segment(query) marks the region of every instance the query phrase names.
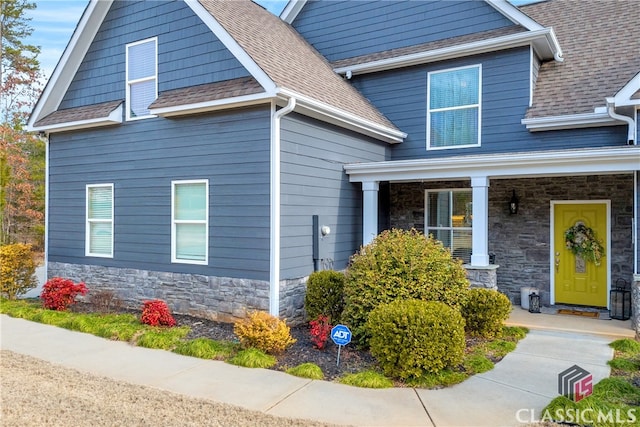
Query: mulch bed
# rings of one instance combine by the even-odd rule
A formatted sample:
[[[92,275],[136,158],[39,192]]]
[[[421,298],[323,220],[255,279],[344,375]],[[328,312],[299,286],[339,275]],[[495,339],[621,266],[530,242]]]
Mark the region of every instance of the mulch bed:
[[[326,380],[331,381],[345,374],[359,372],[375,366],[376,362],[369,352],[357,350],[353,344],[345,346],[341,349],[339,367],[337,362],[338,347],[330,339],[323,350],[316,349],[310,339],[309,326],[305,325],[291,326],[291,334],[297,341],[283,353],[277,356],[277,364],[273,369],[282,371],[308,362],[316,364],[322,369]],[[208,319],[178,314],[173,314],[178,326],[188,326],[191,330],[185,339],[206,338],[219,341],[238,341],[233,331],[233,324],[213,321]],[[94,313],[100,312],[95,305],[88,303],[77,303],[70,308],[75,312]],[[117,312],[130,313],[139,316],[139,311],[118,308]]]

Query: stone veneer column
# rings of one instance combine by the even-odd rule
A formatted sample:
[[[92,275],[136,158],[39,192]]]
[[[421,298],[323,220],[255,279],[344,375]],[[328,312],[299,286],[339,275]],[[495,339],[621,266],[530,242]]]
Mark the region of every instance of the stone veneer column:
[[[497,283],[497,273],[498,265],[476,266],[465,264],[464,267],[467,272],[467,277],[472,288],[482,288],[498,290]]]

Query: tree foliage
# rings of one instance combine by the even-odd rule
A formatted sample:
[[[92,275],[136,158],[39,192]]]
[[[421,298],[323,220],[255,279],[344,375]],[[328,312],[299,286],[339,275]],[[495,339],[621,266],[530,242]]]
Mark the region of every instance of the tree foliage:
[[[40,92],[39,80],[41,76],[39,63],[37,57],[41,49],[25,42],[33,31],[25,14],[36,7],[35,3],[22,0],[0,0],[0,7],[0,244],[6,244],[20,241],[34,243],[37,248],[42,245],[44,210],[44,191],[45,145],[43,140],[37,136],[26,132],[25,127],[29,112],[34,105]]]

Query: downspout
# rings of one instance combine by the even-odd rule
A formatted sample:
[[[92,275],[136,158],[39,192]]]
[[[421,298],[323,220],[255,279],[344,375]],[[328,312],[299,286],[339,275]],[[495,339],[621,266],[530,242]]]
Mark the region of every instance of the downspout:
[[[628,125],[628,136],[627,141],[628,145],[636,145],[636,130],[635,128],[636,124],[633,118],[615,113],[615,107],[614,98],[608,97],[606,100],[607,112],[610,117],[614,119],[626,122]]]
[[[44,234],[44,277],[45,283],[48,279],[48,265],[49,243],[49,195],[50,179],[49,175],[50,153],[50,138],[48,134],[44,134],[45,142],[45,202],[44,223],[45,227]]]
[[[281,169],[280,165],[281,151],[281,131],[280,126],[282,117],[293,111],[296,105],[296,98],[290,97],[287,106],[275,112],[275,104],[273,108],[272,119],[271,152],[270,160],[271,162],[271,186],[270,191],[271,195],[270,220],[270,277],[269,310],[270,314],[279,318],[279,311],[280,257],[280,224],[281,202],[280,185],[281,187]]]

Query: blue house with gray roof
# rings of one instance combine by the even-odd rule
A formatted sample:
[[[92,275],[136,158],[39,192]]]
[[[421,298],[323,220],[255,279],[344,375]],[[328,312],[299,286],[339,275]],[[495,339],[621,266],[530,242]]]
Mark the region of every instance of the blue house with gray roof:
[[[90,289],[112,290],[131,305],[152,297],[166,300],[174,311],[224,320],[239,318],[252,308],[293,319],[302,319],[306,278],[316,269],[346,269],[350,256],[385,228],[416,228],[435,237],[462,259],[472,284],[499,289],[518,304],[522,287],[538,287],[543,303],[609,308],[609,292],[618,280],[640,283],[638,114],[640,101],[640,40],[632,35],[640,24],[640,11],[631,1],[582,3],[554,0],[517,8],[505,1],[290,1],[278,18],[251,1],[91,1],[29,120],[30,129],[48,134],[46,259],[49,277],[62,276],[85,281]],[[565,232],[576,225],[588,226],[605,249],[599,264],[584,261],[566,248]]]

